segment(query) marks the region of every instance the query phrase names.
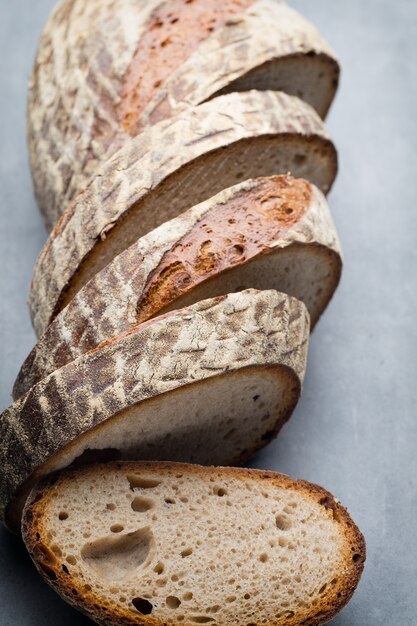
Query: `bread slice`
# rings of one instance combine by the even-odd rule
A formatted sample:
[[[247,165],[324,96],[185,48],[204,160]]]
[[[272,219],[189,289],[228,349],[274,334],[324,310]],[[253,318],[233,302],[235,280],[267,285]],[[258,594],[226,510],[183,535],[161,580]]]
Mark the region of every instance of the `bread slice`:
[[[222,96],[185,113],[174,121],[162,122],[150,128],[128,144],[103,166],[99,173],[61,218],[42,251],[35,266],[30,297],[30,305],[35,329],[40,336],[53,318],[74,296],[89,279],[140,237],[167,220],[224,189],[252,177],[291,172],[296,176],[305,178],[324,191],[328,191],[336,174],[337,160],[335,149],[316,113],[302,101],[284,94],[271,92],[252,92]]]
[[[14,387],[14,397],[18,398],[44,377],[113,336],[121,334],[135,324],[143,322],[159,314],[211,297],[251,287],[259,289],[276,289],[301,299],[309,309],[312,328],[330,300],[339,281],[342,264],[338,239],[325,198],[319,190],[305,181],[287,176],[278,176],[247,181],[234,186],[164,224],[139,240],[90,280],[49,326],[23,364]]]
[[[326,623],[347,603],[359,582],[365,560],[365,544],[363,536],[346,511],[330,493],[315,485],[272,472],[230,468],[219,468],[170,463],[127,463],[103,464],[51,477],[34,489],[24,511],[22,527],[24,540],[36,567],[50,585],[69,603],[99,623],[107,626],[138,624],[155,626],[208,623],[224,626],[275,625],[316,625]]]
[[[309,331],[309,315],[303,303],[280,292],[248,290],[204,301],[137,326],[123,336],[115,338],[51,374],[2,414],[0,421],[0,517],[6,515],[8,524],[16,527],[28,489],[39,477],[78,461],[100,457],[175,460],[208,464],[240,464],[275,436],[296,405],[304,375]]]
[[[29,92],[28,135],[32,169],[37,199],[49,230],[78,191],[82,190],[101,162],[120,148],[129,136],[134,136],[146,125],[172,116],[191,106],[198,105],[221,93],[246,90],[253,88],[281,90],[305,99],[324,117],[336,91],[339,75],[339,66],[333,52],[314,27],[297,13],[278,0],[195,0],[191,3],[184,0],[134,2],[127,0],[62,0],[52,14],[41,37]]]

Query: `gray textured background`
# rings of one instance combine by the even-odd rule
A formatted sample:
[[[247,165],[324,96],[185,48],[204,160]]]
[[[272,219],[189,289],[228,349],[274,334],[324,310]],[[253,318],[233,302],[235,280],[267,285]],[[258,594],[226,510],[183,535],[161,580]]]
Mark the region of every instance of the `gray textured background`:
[[[416,203],[417,99],[417,3],[412,0],[338,0],[295,0],[291,3],[314,21],[337,50],[344,67],[342,86],[328,122],[340,152],[340,176],[329,199],[344,247],[345,269],[341,287],[312,339],[305,389],[298,410],[277,441],[254,459],[252,466],[275,469],[322,484],[346,503],[367,538],[368,556],[364,577],[351,603],[332,623],[336,626],[415,626],[417,622],[417,417],[416,413],[417,209]],[[0,409],[9,405],[11,385],[22,361],[34,343],[26,303],[32,265],[46,236],[33,199],[25,145],[25,103],[27,82],[38,35],[55,0],[0,0],[0,210],[1,214],[0,249]],[[86,626],[91,623],[62,602],[37,575],[18,539],[0,529],[0,626]]]

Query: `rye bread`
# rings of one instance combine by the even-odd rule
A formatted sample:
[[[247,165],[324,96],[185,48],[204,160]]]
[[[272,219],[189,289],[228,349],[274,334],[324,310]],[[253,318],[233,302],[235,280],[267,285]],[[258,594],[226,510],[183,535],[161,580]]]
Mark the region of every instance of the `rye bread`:
[[[47,375],[95,347],[110,337],[119,335],[134,325],[145,321],[159,314],[191,304],[200,300],[247,288],[276,289],[300,299],[308,307],[312,329],[330,300],[339,281],[342,264],[339,241],[325,198],[319,190],[305,181],[287,176],[277,176],[246,181],[224,191],[157,228],[139,240],[91,279],[51,323],[23,364],[14,386],[13,396],[17,399]]]
[[[28,113],[28,133],[31,164],[36,196],[48,229],[53,227],[57,219],[77,192],[82,190],[101,162],[121,147],[129,136],[134,136],[147,125],[176,114],[188,107],[200,104],[221,93],[247,90],[252,88],[281,90],[305,99],[324,117],[336,91],[339,75],[339,66],[333,52],[315,28],[296,12],[278,0],[195,0],[191,3],[186,0],[148,0],[141,2],[126,0],[62,0],[49,18],[40,41],[30,86]]]
[[[30,487],[42,476],[71,464],[96,458],[124,458],[174,460],[207,464],[240,464],[274,437],[290,415],[298,400],[305,369],[309,330],[309,315],[303,303],[280,292],[249,290],[207,300],[146,322],[107,342],[45,378],[2,414],[0,420],[0,516],[16,529],[19,525],[20,513]]]
[[[364,538],[344,507],[328,492],[316,485],[271,472],[231,468],[219,468],[171,463],[130,463],[99,465],[50,477],[34,489],[25,508],[22,526],[25,543],[40,574],[70,604],[104,626],[141,625],[158,626],[203,623],[225,626],[246,626],[258,624],[294,626],[315,626],[326,623],[348,602],[360,579],[366,555]]]
[[[65,212],[47,241],[35,265],[29,302],[34,326],[38,336],[90,278],[147,232],[227,187],[250,178],[291,172],[294,176],[306,178],[325,192],[329,190],[336,174],[337,158],[335,149],[317,114],[306,104],[298,99],[281,93],[252,91],[248,93],[225,95],[185,112],[172,121],[160,122],[129,142],[111,159],[105,163],[98,174]]]

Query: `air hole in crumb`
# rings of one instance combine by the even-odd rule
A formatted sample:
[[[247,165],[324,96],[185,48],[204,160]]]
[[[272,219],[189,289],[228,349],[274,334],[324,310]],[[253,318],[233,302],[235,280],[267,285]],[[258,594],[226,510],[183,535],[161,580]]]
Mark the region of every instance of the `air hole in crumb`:
[[[289,215],[293,213],[293,209],[291,207],[287,207],[284,212]]]
[[[172,609],[176,609],[180,606],[181,602],[179,598],[175,596],[168,596],[166,599],[166,603],[168,607]]]
[[[114,510],[116,509],[116,505],[113,503],[109,503],[106,505],[106,509],[110,510]]]
[[[191,555],[193,551],[192,548],[187,548],[181,552],[181,557],[183,558],[187,557]]]
[[[226,489],[222,487],[214,487],[213,492],[214,490],[215,495],[222,497],[226,495],[228,495],[228,493]]]
[[[235,244],[233,247],[234,252],[239,256],[243,255],[244,251],[244,247],[241,245]]]
[[[147,600],[143,598],[138,597],[132,599],[132,603],[136,610],[143,615],[147,615],[152,613],[153,607],[153,605]]]
[[[253,401],[255,401],[255,402],[259,399],[260,395],[259,394],[255,394],[257,395],[253,396]]]
[[[58,516],[59,520],[63,521],[67,519],[68,519],[69,516],[67,512],[65,511],[61,511]]]
[[[286,531],[290,529],[292,525],[292,523],[290,519],[283,515],[277,515],[276,518],[276,524],[277,528],[283,531]]]
[[[325,591],[327,587],[327,583],[323,584],[319,591],[319,595],[323,594]]]
[[[155,488],[161,484],[161,481],[155,479],[142,477],[142,476],[132,474],[128,474],[127,477],[131,490],[138,489],[150,489]]]
[[[268,555],[266,553],[262,553],[259,558],[260,561],[264,563],[265,562],[268,560]]]
[[[331,506],[330,498],[327,496],[324,497],[323,497],[319,500],[319,504],[327,508],[331,507]]]
[[[165,500],[164,500],[166,504],[175,504],[175,500],[171,498],[165,498]]]
[[[361,555],[359,554],[354,554],[352,558],[352,559],[353,562],[357,562],[359,559],[360,561]]]
[[[154,502],[150,499],[144,497],[138,496],[136,497],[135,497],[131,504],[131,508],[136,512],[146,512],[153,508],[154,506]]]
[[[206,623],[215,621],[214,618],[213,618],[206,616],[193,616],[189,618],[191,622],[198,623]]]
[[[65,564],[62,564],[61,566],[63,571],[67,574],[69,574],[69,571]]]
[[[183,600],[186,601],[192,600],[193,596],[192,592],[186,592],[183,596]]]
[[[153,534],[149,527],[148,527],[124,534],[118,534],[100,538],[94,541],[86,543],[81,550],[81,557],[102,576],[113,580],[117,577],[124,577],[144,564],[148,558],[150,552],[154,547],[154,541]]]
[[[288,540],[284,537],[280,537],[278,541],[280,547],[286,547],[288,543]]]
[[[211,613],[217,613],[220,609],[221,608],[220,605],[215,605],[208,608],[207,611]]]
[[[115,524],[110,527],[111,532],[116,533],[122,532],[124,530],[124,526],[120,524]]]
[[[153,571],[159,575],[161,575],[164,571],[164,566],[163,564],[159,562],[155,567]]]
[[[248,600],[249,598],[250,600],[250,595],[249,593],[245,593],[244,595],[244,599]]]
[[[236,596],[232,595],[234,596],[230,596],[226,598],[226,602],[229,603],[234,603],[232,602],[236,601]]]
[[[71,555],[68,555],[66,559],[69,564],[74,565],[77,563],[77,560],[75,556]]]

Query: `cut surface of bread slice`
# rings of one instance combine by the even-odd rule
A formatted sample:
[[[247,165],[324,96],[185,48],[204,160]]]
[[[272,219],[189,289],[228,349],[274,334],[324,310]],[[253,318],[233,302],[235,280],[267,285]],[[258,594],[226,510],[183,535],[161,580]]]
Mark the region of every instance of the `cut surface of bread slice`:
[[[67,466],[76,461],[94,459],[97,454],[112,458],[175,460],[208,464],[240,464],[275,436],[294,408],[299,396],[305,369],[309,331],[309,317],[305,305],[296,299],[272,290],[266,291],[248,290],[207,300],[149,321],[132,329],[123,336],[112,339],[45,378],[2,414],[0,421],[0,517],[6,515],[9,526],[18,526],[21,507],[34,480],[45,474]]]
[[[308,308],[313,328],[328,303],[338,283],[342,264],[338,239],[325,198],[319,190],[305,181],[287,175],[246,181],[224,191],[166,223],[142,238],[91,279],[49,326],[22,366],[14,387],[14,399],[21,396],[42,378],[95,347],[110,337],[119,335],[135,324],[143,322],[157,315],[201,300],[247,288],[274,289],[287,293],[303,301]]]
[[[328,492],[316,485],[271,472],[244,469],[208,467],[171,463],[137,463],[127,462],[97,465],[49,477],[33,490],[24,511],[22,527],[24,541],[37,568],[51,586],[72,605],[103,625],[139,624],[157,626],[204,623],[232,626],[271,624],[290,626],[325,624],[347,603],[359,582],[365,559],[364,538],[344,507]]]
[[[52,228],[59,216],[77,192],[82,190],[101,162],[122,146],[127,137],[134,136],[147,125],[170,117],[189,107],[198,105],[221,93],[247,90],[252,88],[281,90],[300,97],[313,106],[321,116],[325,115],[336,91],[339,75],[339,65],[332,51],[315,28],[296,12],[278,0],[192,0],[149,0],[142,2],[122,0],[62,0],[49,18],[40,41],[29,91],[28,132],[32,171],[37,199],[48,227]]]
[[[248,93],[225,95],[186,112],[173,120],[155,125],[127,144],[111,159],[105,163],[99,173],[64,214],[49,238],[36,262],[29,301],[35,330],[39,336],[57,313],[67,304],[88,280],[139,238],[164,222],[226,188],[253,177],[291,172],[294,176],[305,178],[325,192],[330,188],[337,171],[337,155],[319,117],[308,105],[298,99],[281,93],[252,91]]]

